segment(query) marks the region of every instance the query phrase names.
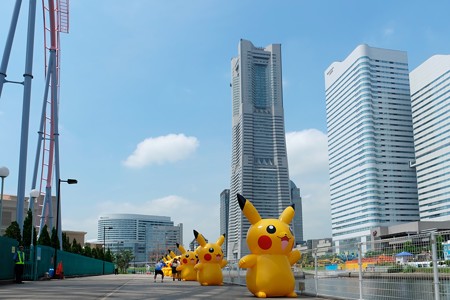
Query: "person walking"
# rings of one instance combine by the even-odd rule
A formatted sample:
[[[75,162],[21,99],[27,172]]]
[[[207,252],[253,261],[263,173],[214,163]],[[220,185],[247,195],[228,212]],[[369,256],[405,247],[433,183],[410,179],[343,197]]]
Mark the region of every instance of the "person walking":
[[[13,259],[15,263],[15,283],[20,284],[22,284],[23,283],[22,278],[24,268],[25,258],[25,254],[23,251],[23,246],[21,245],[20,244],[19,248],[14,255],[14,257]]]
[[[155,266],[154,282],[156,282],[157,275],[160,274],[162,277],[161,282],[163,282],[164,276],[164,272],[163,274],[162,268],[166,266],[166,264],[162,261],[164,260],[160,260]]]
[[[175,281],[175,279],[179,279],[179,274],[178,274],[179,272],[177,271],[177,267],[180,265],[178,259],[176,258],[174,258],[172,264],[171,263],[172,275],[173,281]]]

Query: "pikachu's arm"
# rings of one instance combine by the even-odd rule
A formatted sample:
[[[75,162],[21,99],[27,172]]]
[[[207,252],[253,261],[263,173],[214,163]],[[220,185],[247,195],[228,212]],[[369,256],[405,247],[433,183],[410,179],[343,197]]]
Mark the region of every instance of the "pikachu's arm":
[[[290,263],[290,265],[291,265],[295,264],[299,259],[300,261],[301,255],[301,254],[299,250],[295,250],[291,251],[288,255],[288,259]]]
[[[221,262],[221,268],[224,268],[227,264],[227,260],[225,259],[224,258]]]
[[[201,263],[197,263],[194,267],[194,269],[198,271],[199,270],[203,269],[203,264]]]
[[[257,256],[254,254],[250,254],[241,258],[239,262],[239,267],[242,268],[250,268],[256,265],[257,260]]]
[[[178,271],[182,271],[183,270],[185,265],[180,265],[175,269]]]

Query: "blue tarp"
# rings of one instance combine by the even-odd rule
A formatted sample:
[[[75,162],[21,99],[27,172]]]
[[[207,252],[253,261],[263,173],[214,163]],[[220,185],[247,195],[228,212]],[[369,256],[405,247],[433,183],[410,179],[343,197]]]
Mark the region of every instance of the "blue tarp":
[[[412,256],[414,255],[408,252],[401,252],[395,255],[398,256]]]

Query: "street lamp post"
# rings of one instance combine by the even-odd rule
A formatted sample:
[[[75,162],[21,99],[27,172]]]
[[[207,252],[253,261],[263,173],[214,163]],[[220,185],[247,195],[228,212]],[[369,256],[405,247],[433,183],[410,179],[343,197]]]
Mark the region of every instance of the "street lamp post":
[[[35,280],[35,276],[37,269],[36,255],[34,247],[34,206],[35,198],[39,197],[40,193],[39,190],[33,189],[30,193],[30,197],[29,210],[30,208],[32,214],[31,217],[31,239],[30,250],[33,262],[32,275],[33,280]]]
[[[69,184],[77,184],[77,180],[75,179],[70,179],[64,180],[58,179],[57,201],[57,210],[56,215],[57,213],[56,226],[56,233],[59,240],[59,233],[60,227],[59,229],[60,211],[60,207],[61,195],[60,190],[61,182],[65,182]],[[57,246],[55,243],[54,250],[54,277],[56,276],[57,258]],[[61,250],[62,246],[62,242],[60,239],[59,243],[59,247]]]
[[[105,258],[106,250],[105,246],[106,234],[105,236],[106,232],[106,229],[110,230],[114,228],[110,226],[108,227],[104,226],[103,229],[103,272],[102,272],[104,276],[105,272]]]
[[[1,236],[2,222],[3,222],[2,217],[3,196],[4,183],[4,179],[9,175],[9,169],[6,167],[0,167],[1,186],[0,199],[0,234]]]

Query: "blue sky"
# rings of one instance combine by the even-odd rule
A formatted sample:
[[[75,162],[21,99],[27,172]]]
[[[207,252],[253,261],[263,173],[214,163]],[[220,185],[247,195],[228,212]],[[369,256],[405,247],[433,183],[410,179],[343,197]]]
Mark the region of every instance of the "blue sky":
[[[290,176],[300,189],[303,198],[304,238],[331,237],[328,179],[324,71],[334,61],[343,61],[357,45],[364,43],[376,47],[407,51],[410,71],[434,54],[448,54],[450,50],[449,20],[450,2],[442,1],[306,1],[194,0],[190,1],[110,0],[71,0],[70,5],[70,33],[61,35],[60,139],[61,178],[77,178],[78,185],[62,185],[62,229],[87,231],[87,240],[97,239],[97,217],[103,213],[132,213],[170,216],[174,222],[184,224],[184,245],[193,239],[193,228],[214,241],[219,235],[219,195],[229,184],[231,148],[231,116],[230,59],[237,55],[239,39],[246,39],[261,47],[274,43],[282,43],[283,86],[286,130]],[[23,89],[19,85],[6,84],[0,99],[0,165],[10,168],[10,175],[5,181],[5,194],[17,194],[18,168]],[[28,156],[27,185],[31,190],[31,177],[44,89],[43,35],[41,1],[38,5],[36,30]],[[21,13],[7,73],[9,80],[21,81],[24,70],[28,1],[23,1]],[[0,6],[0,50],[2,55],[15,0],[2,0]]]

